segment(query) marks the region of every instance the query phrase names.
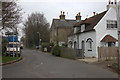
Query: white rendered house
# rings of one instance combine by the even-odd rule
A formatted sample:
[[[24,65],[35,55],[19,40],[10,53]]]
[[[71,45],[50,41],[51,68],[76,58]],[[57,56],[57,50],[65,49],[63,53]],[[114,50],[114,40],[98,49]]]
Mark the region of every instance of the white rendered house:
[[[105,47],[114,46],[118,46],[118,37],[117,22],[116,5],[117,5],[116,2],[112,3],[114,2],[109,2],[109,4],[107,6],[107,10],[99,14],[95,14],[94,12],[94,16],[93,16],[82,21],[77,23],[74,27],[74,31],[72,35],[68,36],[68,47],[71,48],[76,48],[83,49],[84,51],[85,58],[86,57],[98,57],[98,47],[107,46]],[[77,47],[74,46],[78,45],[77,46]],[[75,41],[75,45],[74,43]]]

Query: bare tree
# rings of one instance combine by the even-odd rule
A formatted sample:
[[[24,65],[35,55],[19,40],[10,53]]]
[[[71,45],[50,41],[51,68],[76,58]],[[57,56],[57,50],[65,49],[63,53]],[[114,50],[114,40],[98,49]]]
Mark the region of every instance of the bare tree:
[[[9,29],[16,29],[16,25],[20,23],[21,23],[22,19],[21,21],[22,17],[22,11],[21,13],[22,9],[20,7],[19,5],[18,7],[17,0],[12,0],[9,2],[2,2],[2,23],[3,29],[6,29],[4,30]]]
[[[30,45],[28,46],[33,46],[38,45],[39,41],[38,42],[39,38],[38,40],[39,36],[37,33],[38,31],[40,34],[40,38],[42,41],[43,42],[49,42],[50,35],[49,30],[49,24],[44,16],[44,14],[43,13],[39,13],[35,12],[37,13],[33,13],[30,15],[28,15],[28,17],[24,24],[25,28],[24,28],[26,40],[27,40],[26,44]]]

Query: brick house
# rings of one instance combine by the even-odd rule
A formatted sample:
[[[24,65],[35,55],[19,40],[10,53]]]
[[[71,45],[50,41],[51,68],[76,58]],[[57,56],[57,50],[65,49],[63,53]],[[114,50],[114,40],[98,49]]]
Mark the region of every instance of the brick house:
[[[59,15],[60,19],[53,19],[51,27],[50,31],[51,29],[50,34],[50,42],[52,42],[56,44],[59,44],[61,46],[63,44],[67,43],[67,38],[69,34],[70,34],[73,29],[73,24],[74,26],[77,22],[81,21],[81,17],[79,12],[76,16],[76,20],[65,19],[65,15],[64,12],[61,11],[61,15],[60,16]]]

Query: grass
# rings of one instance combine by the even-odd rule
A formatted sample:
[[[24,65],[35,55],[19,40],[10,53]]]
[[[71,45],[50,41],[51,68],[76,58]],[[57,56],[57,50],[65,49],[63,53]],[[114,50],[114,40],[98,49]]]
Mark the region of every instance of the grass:
[[[20,57],[12,57],[2,56],[2,63],[4,63],[15,60],[19,58]]]

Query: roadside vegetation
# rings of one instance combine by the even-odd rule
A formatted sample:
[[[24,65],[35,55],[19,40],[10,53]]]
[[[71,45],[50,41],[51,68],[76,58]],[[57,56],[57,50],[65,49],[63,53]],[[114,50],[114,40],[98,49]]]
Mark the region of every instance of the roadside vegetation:
[[[31,13],[27,18],[25,22],[23,23],[24,25],[24,29],[23,30],[25,34],[25,39],[24,37],[25,45],[28,49],[29,48],[35,48],[43,43],[49,43],[50,36],[50,32],[49,25],[50,27],[49,23],[48,23],[46,18],[43,13],[35,12],[36,13]]]
[[[2,56],[2,63],[4,63],[15,60],[19,58],[20,57],[14,57]]]

